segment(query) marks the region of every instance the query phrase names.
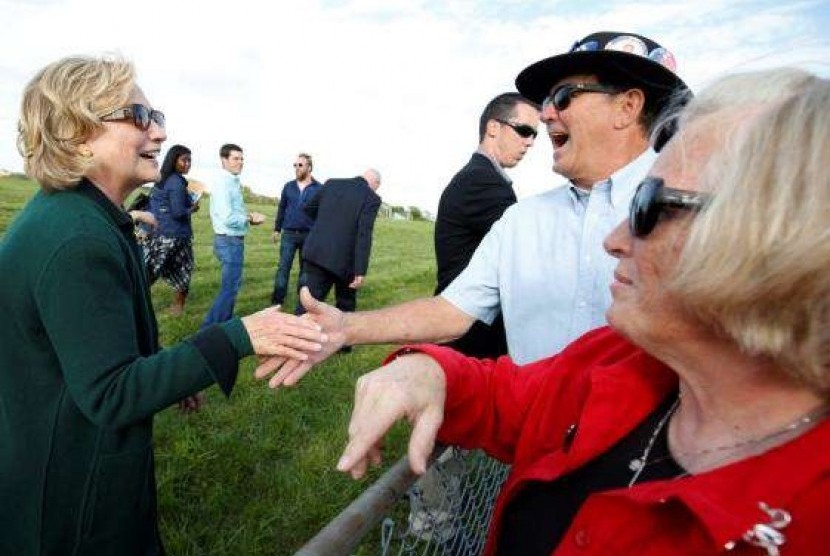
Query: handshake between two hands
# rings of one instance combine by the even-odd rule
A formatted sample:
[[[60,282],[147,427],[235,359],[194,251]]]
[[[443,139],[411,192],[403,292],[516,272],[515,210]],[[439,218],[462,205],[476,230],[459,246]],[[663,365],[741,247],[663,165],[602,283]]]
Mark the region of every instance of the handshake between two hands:
[[[298,316],[281,312],[279,306],[271,307],[243,318],[242,321],[249,335],[255,353],[260,361],[255,371],[255,378],[262,380],[268,378],[270,388],[277,388],[281,385],[293,386],[316,364],[323,361],[342,346],[345,338],[342,311],[314,299],[306,288],[302,288],[301,300],[308,313]]]
[[[358,379],[352,416],[349,425],[349,441],[337,465],[337,469],[357,479],[364,476],[369,465],[380,465],[384,435],[398,419],[405,418],[414,426],[409,445],[409,459],[413,471],[419,474],[425,472],[443,416],[445,392],[445,380],[442,368],[431,358],[421,353],[402,357]],[[308,313],[300,317],[280,312],[279,307],[272,307],[242,318],[259,361],[254,375],[257,380],[268,380],[269,387],[293,386],[315,365],[323,361],[344,345],[346,338],[345,316],[341,311],[313,298],[307,288],[302,288],[300,300]]]

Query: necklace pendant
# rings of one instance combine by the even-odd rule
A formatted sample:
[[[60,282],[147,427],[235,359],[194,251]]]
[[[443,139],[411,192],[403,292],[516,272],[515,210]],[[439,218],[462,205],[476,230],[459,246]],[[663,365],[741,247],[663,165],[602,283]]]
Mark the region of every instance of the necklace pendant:
[[[631,471],[635,472],[640,470],[643,468],[644,464],[643,458],[635,458],[630,461],[628,466]]]

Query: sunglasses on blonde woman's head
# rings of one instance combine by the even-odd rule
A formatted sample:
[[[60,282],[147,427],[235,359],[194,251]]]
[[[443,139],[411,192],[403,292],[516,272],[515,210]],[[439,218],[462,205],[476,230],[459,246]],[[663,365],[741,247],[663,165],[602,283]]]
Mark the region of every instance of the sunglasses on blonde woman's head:
[[[525,139],[530,138],[536,138],[537,134],[537,130],[533,127],[529,125],[525,124],[518,124],[501,119],[494,119],[498,122],[511,128],[521,137]]]
[[[710,198],[709,194],[685,190],[674,189],[666,187],[663,179],[656,177],[646,177],[638,186],[630,206],[629,227],[633,236],[643,238],[650,234],[656,226],[662,213],[670,209],[680,209],[696,212],[702,209]]]
[[[150,126],[151,122],[156,124],[159,128],[164,128],[166,122],[165,115],[161,111],[152,109],[142,104],[131,104],[131,105],[114,110],[99,117],[103,121],[113,121],[132,120],[132,123],[138,128],[146,131]]]
[[[573,97],[583,93],[589,93],[616,94],[623,92],[619,88],[607,85],[591,83],[566,83],[555,88],[543,101],[542,106],[543,111],[548,106],[552,106],[558,111],[565,111],[569,106]]]

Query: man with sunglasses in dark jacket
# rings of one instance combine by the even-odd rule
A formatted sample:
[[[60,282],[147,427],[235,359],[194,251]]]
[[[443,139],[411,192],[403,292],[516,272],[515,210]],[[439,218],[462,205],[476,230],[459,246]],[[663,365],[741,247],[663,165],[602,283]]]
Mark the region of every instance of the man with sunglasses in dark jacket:
[[[437,286],[434,294],[439,294],[464,270],[483,238],[508,207],[516,203],[517,199],[512,187],[512,181],[503,169],[515,167],[534,143],[539,122],[539,107],[516,92],[499,94],[487,104],[479,119],[479,145],[469,162],[454,176],[443,192],[438,207],[434,236],[437,270]],[[448,344],[467,355],[481,357],[495,357],[508,353],[503,321],[499,315],[490,326],[477,321],[465,335]]]

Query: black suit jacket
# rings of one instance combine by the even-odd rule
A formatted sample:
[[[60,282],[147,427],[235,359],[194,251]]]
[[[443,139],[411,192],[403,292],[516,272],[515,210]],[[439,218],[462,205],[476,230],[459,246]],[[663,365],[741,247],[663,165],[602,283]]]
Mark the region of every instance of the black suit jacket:
[[[302,252],[303,258],[335,274],[343,280],[351,281],[355,275],[366,275],[368,267],[371,248],[373,227],[381,202],[380,198],[369,186],[363,177],[347,179],[331,179],[326,182],[316,196],[309,200],[304,209],[315,221],[305,241]]]
[[[435,230],[435,248],[437,263],[437,280],[436,295],[445,289],[466,267],[483,238],[508,207],[517,201],[512,186],[485,155],[475,152],[467,165],[456,174],[445,189],[440,199]],[[478,357],[497,357],[508,352],[503,320],[500,314],[490,326],[477,320],[466,334],[447,345],[467,355]]]
[[[439,204],[435,228],[435,248],[437,267],[437,280],[436,295],[444,290],[467,266],[475,250],[491,227],[502,215],[506,209],[518,200],[510,184],[487,157],[479,153],[475,153],[467,164],[452,179],[442,194]]]

